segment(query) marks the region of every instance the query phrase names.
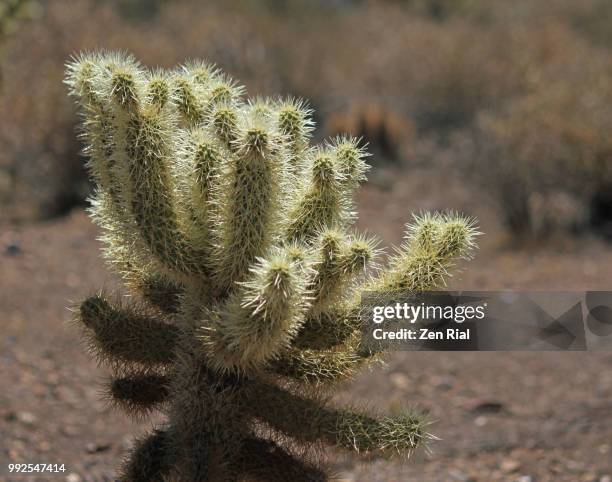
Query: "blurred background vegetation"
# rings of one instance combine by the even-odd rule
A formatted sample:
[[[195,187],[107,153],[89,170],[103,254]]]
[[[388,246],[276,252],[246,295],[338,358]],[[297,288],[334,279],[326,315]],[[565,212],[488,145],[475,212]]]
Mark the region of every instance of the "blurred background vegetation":
[[[391,169],[408,176],[414,167],[436,170],[442,183],[451,176],[461,177],[467,188],[487,193],[510,233],[519,237],[543,236],[556,231],[576,233],[595,230],[612,238],[612,2],[605,0],[494,1],[488,0],[42,0],[0,0],[0,42],[2,83],[0,135],[0,220],[13,223],[56,217],[85,202],[89,189],[75,132],[75,112],[62,81],[64,65],[72,54],[92,48],[127,49],[148,65],[168,67],[193,57],[211,60],[241,81],[252,94],[291,94],[307,98],[316,112],[318,138],[347,131],[364,137],[374,155],[375,170]]]

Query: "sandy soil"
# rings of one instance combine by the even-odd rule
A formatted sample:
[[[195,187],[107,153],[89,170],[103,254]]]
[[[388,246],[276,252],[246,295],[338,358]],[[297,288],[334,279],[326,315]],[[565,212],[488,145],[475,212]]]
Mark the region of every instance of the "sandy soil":
[[[442,440],[432,444],[432,454],[420,453],[407,463],[373,460],[364,465],[353,458],[338,458],[334,468],[345,481],[510,481],[525,482],[558,481],[611,482],[612,473],[612,352],[580,353],[429,353],[393,353],[387,366],[364,374],[342,387],[337,400],[392,410],[400,405],[416,406],[435,421],[430,430]],[[64,218],[36,225],[0,226],[0,318],[3,331],[0,368],[0,463],[19,462],[65,463],[67,480],[113,480],[115,467],[136,435],[150,426],[150,422],[137,423],[110,409],[100,397],[99,386],[105,374],[84,351],[76,331],[70,325],[71,314],[66,306],[103,286],[112,288],[117,284],[100,260],[95,228],[81,210]],[[423,171],[413,175],[381,174],[359,194],[360,226],[378,234],[387,243],[399,242],[402,225],[415,210],[452,208],[480,217],[483,235],[478,255],[450,285],[468,289],[610,289],[612,285],[612,245],[591,237],[551,240],[527,247],[513,247],[504,236],[490,202],[463,188],[458,180],[438,178]]]

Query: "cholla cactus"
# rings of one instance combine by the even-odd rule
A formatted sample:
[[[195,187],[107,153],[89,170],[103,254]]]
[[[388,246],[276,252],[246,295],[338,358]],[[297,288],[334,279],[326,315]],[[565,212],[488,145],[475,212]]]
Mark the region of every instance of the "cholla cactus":
[[[379,357],[361,346],[360,293],[364,290],[426,290],[441,285],[453,261],[470,253],[475,233],[471,221],[452,214],[417,217],[407,232],[406,242],[390,259],[386,270],[365,272],[379,253],[376,240],[350,231],[354,218],[351,195],[366,173],[366,153],[355,139],[344,137],[310,148],[311,112],[302,101],[291,99],[243,99],[243,89],[211,65],[193,61],[172,72],[146,70],[129,55],[98,53],[78,57],[68,67],[67,81],[83,113],[82,129],[90,171],[97,185],[91,212],[102,229],[106,257],[138,298],[117,303],[101,292],[81,303],[79,318],[96,357],[111,366],[116,375],[107,388],[112,401],[139,417],[160,408],[168,420],[137,444],[121,471],[124,481],[329,480],[319,463],[314,463],[311,450],[324,444],[362,453],[409,454],[427,438],[423,420],[412,412],[380,417],[358,410],[333,408],[328,399],[330,386]]]

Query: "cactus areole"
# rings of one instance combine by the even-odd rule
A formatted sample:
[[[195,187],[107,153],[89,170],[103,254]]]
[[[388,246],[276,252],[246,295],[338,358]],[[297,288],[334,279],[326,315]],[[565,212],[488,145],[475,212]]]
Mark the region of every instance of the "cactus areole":
[[[90,172],[96,186],[90,213],[101,229],[105,258],[123,278],[132,295],[128,298],[99,293],[81,303],[78,322],[96,358],[114,372],[107,389],[111,402],[139,418],[159,409],[165,421],[137,442],[121,468],[121,481],[329,481],[321,448],[326,447],[388,456],[409,454],[429,438],[422,417],[406,409],[388,417],[354,408],[338,408],[329,401],[334,384],[381,357],[361,347],[360,295],[363,291],[430,290],[442,285],[451,265],[471,252],[475,233],[472,221],[455,214],[418,215],[407,228],[404,244],[379,268],[375,259],[380,254],[375,239],[355,233],[352,193],[365,176],[367,153],[357,140],[343,136],[313,147],[309,142],[313,125],[307,104],[297,99],[245,99],[243,88],[210,64],[193,61],[171,71],[147,70],[127,54],[102,52],[80,55],[67,66],[67,82],[82,114],[81,131]]]

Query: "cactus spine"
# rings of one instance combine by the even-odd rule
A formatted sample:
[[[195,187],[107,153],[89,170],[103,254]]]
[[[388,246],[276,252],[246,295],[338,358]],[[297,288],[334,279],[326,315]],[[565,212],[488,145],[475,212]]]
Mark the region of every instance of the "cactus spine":
[[[308,457],[306,449],[324,444],[361,453],[409,454],[428,438],[422,419],[411,412],[382,418],[358,410],[336,408],[327,400],[328,388],[378,357],[360,348],[359,295],[364,290],[431,289],[441,285],[454,260],[469,256],[476,233],[470,221],[457,215],[425,215],[408,227],[406,243],[392,257],[386,270],[370,270],[379,254],[376,240],[352,233],[352,192],[364,178],[366,153],[354,138],[339,138],[319,147],[308,147],[312,123],[309,110],[301,100],[244,100],[242,89],[212,66],[194,61],[173,72],[147,71],[128,54],[95,53],[78,56],[67,68],[67,82],[80,107],[88,165],[97,186],[91,209],[93,218],[102,227],[105,256],[123,277],[138,301],[117,302],[101,292],[81,303],[79,322],[99,360],[109,364],[115,374],[107,387],[113,403],[139,417],[159,408],[167,415],[166,423],[138,443],[121,470],[123,481],[328,480],[325,471]]]

